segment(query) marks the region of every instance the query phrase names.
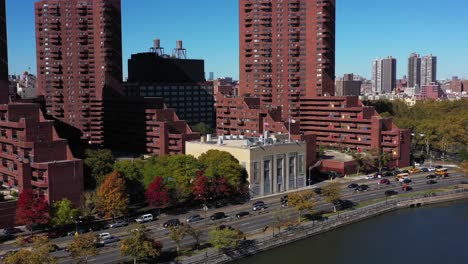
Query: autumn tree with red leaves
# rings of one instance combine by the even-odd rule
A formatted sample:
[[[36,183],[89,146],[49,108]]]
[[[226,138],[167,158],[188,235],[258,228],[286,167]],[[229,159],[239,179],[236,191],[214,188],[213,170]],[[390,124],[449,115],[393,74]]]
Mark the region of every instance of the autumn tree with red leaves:
[[[146,197],[149,204],[158,208],[164,208],[168,206],[171,202],[171,198],[170,193],[168,189],[164,183],[164,179],[159,176],[158,175],[148,187],[146,193]]]
[[[33,233],[33,227],[38,224],[47,224],[50,218],[49,211],[49,206],[43,195],[36,196],[31,189],[25,189],[19,196],[17,206],[15,220],[16,225],[26,225],[31,226],[31,233]]]
[[[200,200],[206,201],[212,194],[212,192],[210,184],[210,179],[205,175],[203,171],[198,171],[192,187],[193,193],[195,199]]]
[[[219,177],[214,180],[213,186],[213,190],[215,197],[219,199],[227,197],[231,195],[232,193],[232,188],[230,184],[228,179],[224,177]]]

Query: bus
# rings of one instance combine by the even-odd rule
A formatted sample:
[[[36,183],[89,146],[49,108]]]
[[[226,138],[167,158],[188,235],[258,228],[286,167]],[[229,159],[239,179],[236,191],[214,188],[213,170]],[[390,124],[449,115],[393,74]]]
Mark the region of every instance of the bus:
[[[398,173],[395,178],[396,181],[401,181],[402,179],[409,178],[409,174],[407,173]]]
[[[448,177],[449,176],[448,171],[448,169],[446,168],[439,168],[435,170],[435,175],[439,177],[440,178],[444,177]]]

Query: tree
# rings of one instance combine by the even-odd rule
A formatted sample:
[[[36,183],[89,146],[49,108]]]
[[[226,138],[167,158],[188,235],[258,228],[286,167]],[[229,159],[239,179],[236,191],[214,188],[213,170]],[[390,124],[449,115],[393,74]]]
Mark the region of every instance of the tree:
[[[273,216],[274,224],[273,222],[274,227],[272,228],[278,228],[278,232],[281,232],[281,228],[282,226],[286,226],[289,224],[289,220],[284,210],[278,209],[277,209],[273,212]]]
[[[304,191],[296,192],[289,195],[288,196],[288,205],[293,206],[299,213],[299,222],[301,222],[302,212],[305,211],[312,212],[315,206],[314,193],[312,190],[306,190]]]
[[[87,217],[93,216],[96,212],[96,193],[93,191],[88,191],[84,192],[81,198],[80,211],[82,216]]]
[[[458,167],[458,170],[466,177],[468,177],[468,160],[464,160]],[[466,185],[463,185],[463,189],[464,187]]]
[[[206,175],[205,176],[203,171],[199,171],[193,183],[193,187],[192,187],[194,198],[198,200],[202,200],[205,202],[211,195],[212,197],[212,192],[210,184],[210,180]]]
[[[5,260],[5,264],[25,264],[23,263],[31,264],[56,263],[57,259],[49,253],[53,248],[47,237],[43,236],[36,236],[33,241],[33,245],[32,245],[31,249],[21,249],[17,252],[9,256]]]
[[[144,182],[146,187],[153,182],[156,176],[161,176],[168,189],[172,192],[174,200],[179,203],[188,201],[192,196],[192,183],[197,173],[200,169],[200,165],[197,159],[190,155],[185,155],[179,154],[177,155],[170,155],[153,157],[145,163],[144,172]]]
[[[16,212],[15,221],[17,225],[26,225],[31,226],[31,235],[33,235],[33,230],[35,225],[40,224],[47,224],[50,218],[49,211],[49,206],[43,195],[39,195],[37,198],[31,189],[26,189],[19,195]]]
[[[201,123],[198,123],[192,127],[193,131],[198,132],[204,136],[213,132],[213,130],[210,126],[203,122],[199,122]]]
[[[392,158],[390,153],[380,150],[382,149],[375,148],[370,150],[369,154],[371,158],[373,166],[379,168],[379,172],[381,172],[383,166],[386,166],[388,163]]]
[[[164,183],[164,179],[161,177],[156,177],[153,182],[149,185],[146,191],[146,198],[149,204],[158,208],[164,208],[170,205],[171,201],[171,199],[169,191],[165,185]]]
[[[240,165],[238,160],[233,156],[229,153],[225,151],[214,150],[210,150],[200,155],[199,160],[204,171],[206,176],[211,179],[215,179],[223,177],[227,179],[228,183],[233,187],[237,189],[245,182],[246,177],[246,173],[244,168]]]
[[[86,234],[82,234],[75,236],[72,242],[68,248],[71,254],[72,258],[76,260],[79,263],[87,263],[89,257],[98,255],[98,251],[96,246],[96,242],[98,239],[97,235],[92,233],[88,233]]]
[[[229,183],[227,178],[223,177],[220,177],[213,180],[213,194],[216,199],[221,199],[230,196],[232,193],[232,188]]]
[[[330,203],[332,203],[335,201],[339,200],[341,197],[341,190],[339,185],[338,182],[334,181],[336,182],[331,182],[324,186],[322,190],[322,193],[325,198],[326,201]],[[334,211],[335,212],[336,212],[336,208],[335,204],[333,205]]]
[[[156,262],[156,258],[160,256],[162,252],[162,244],[158,241],[153,240],[148,232],[145,225],[139,224],[129,227],[129,237],[125,239],[120,242],[120,251],[122,256],[129,256],[133,259],[135,264],[139,261],[149,260],[149,262]]]
[[[128,208],[128,202],[129,202],[125,188],[125,181],[118,172],[114,172],[109,175],[106,178],[99,188],[97,192],[97,197],[96,203],[97,209],[107,217],[112,217],[113,221],[116,216],[125,214]]]
[[[177,254],[179,254],[180,246],[182,241],[187,234],[187,230],[185,226],[183,224],[182,226],[172,227],[169,228],[169,232],[168,234],[169,238],[175,242],[176,246]]]
[[[366,166],[367,160],[366,154],[362,152],[353,152],[352,155],[353,158],[356,163],[357,169],[357,174],[359,174],[361,170],[362,169]]]
[[[113,167],[115,160],[113,156],[111,151],[107,149],[100,149],[96,150],[88,149],[85,152],[85,157],[84,162],[86,174],[87,176],[85,184],[89,189],[93,189],[101,184],[104,180],[105,176],[113,171]]]
[[[117,161],[114,165],[114,170],[119,172],[125,179],[126,185],[126,189],[129,193],[131,202],[136,203],[141,202],[145,200],[144,191],[145,193],[145,187],[143,183],[143,175],[145,162],[142,160],[136,159],[138,160],[127,160]]]
[[[54,203],[53,208],[53,212],[52,224],[56,227],[63,226],[68,224],[72,224],[74,221],[73,219],[77,218],[78,214],[78,209],[74,208],[73,207],[71,201],[66,198],[63,199]]]
[[[209,241],[216,249],[220,250],[235,249],[239,246],[242,239],[243,239],[243,235],[242,232],[236,229],[224,228],[222,229],[218,228],[211,231],[210,230],[209,237]]]
[[[190,225],[188,225],[184,228],[186,228],[186,234],[192,237],[195,241],[195,249],[198,249],[198,247],[200,244],[200,242],[202,234],[202,230],[198,228],[194,227]]]

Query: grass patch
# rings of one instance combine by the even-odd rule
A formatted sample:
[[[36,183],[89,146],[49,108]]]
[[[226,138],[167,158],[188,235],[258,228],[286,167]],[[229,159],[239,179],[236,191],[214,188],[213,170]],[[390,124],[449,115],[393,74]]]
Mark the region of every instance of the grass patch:
[[[358,203],[357,206],[355,206],[356,209],[364,207],[371,205],[376,204],[378,203],[387,200],[384,198],[377,198],[379,199],[375,199],[371,200]]]

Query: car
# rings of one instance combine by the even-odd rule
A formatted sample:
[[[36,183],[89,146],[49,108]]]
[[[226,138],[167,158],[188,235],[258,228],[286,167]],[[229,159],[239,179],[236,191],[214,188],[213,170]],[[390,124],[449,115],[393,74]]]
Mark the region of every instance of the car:
[[[318,195],[322,194],[322,189],[320,187],[316,187],[318,188],[313,189],[314,193]]]
[[[399,172],[401,173],[410,173],[409,170],[403,170],[401,171]]]
[[[378,184],[383,185],[389,185],[390,183],[391,182],[387,179],[381,179],[378,183]]]
[[[248,216],[250,216],[250,213],[246,211],[242,211],[236,214],[236,218],[239,218],[237,219],[242,218]]]
[[[0,234],[0,243],[6,242],[7,241],[12,240],[16,237],[14,235],[10,234]]]
[[[98,235],[100,240],[106,239],[112,236],[111,235],[111,234],[107,232],[103,232],[105,233],[101,233]]]
[[[89,231],[92,232],[98,231],[105,230],[107,226],[106,225],[104,222],[96,222],[89,226]]]
[[[416,167],[420,167],[422,165],[420,163],[416,162],[414,162],[414,166]]]
[[[128,226],[128,222],[124,220],[117,220],[117,221],[111,224],[110,223],[110,228],[116,228],[121,227]]]
[[[392,190],[388,190],[384,192],[385,196],[391,196],[396,195],[399,193],[396,191]]]
[[[424,172],[429,172],[429,169],[425,167],[419,169],[421,170],[419,171]]]
[[[418,168],[413,168],[409,170],[409,173],[416,173],[420,172],[420,169]]]
[[[365,176],[365,179],[374,179],[375,178],[374,175],[369,175]]]
[[[435,184],[438,182],[435,180],[431,180],[433,179],[429,180],[425,183],[430,184]]]
[[[190,216],[186,219],[187,224],[188,223],[199,221],[203,219],[199,214],[195,214]]]
[[[101,244],[106,245],[104,244],[109,244],[114,243],[120,241],[120,239],[119,238],[114,236],[110,236],[110,237],[103,239],[99,242]]]
[[[405,185],[402,187],[402,191],[410,191],[414,189],[410,186],[406,185]]]
[[[366,185],[362,184],[364,185],[360,185],[354,190],[359,192],[363,191],[367,191],[369,187],[370,186]]]
[[[428,167],[427,170],[428,168],[428,172],[434,172],[436,168],[432,167]]]
[[[353,187],[354,189],[358,187],[359,185],[355,183],[352,183],[348,185],[348,188],[352,189]]]
[[[179,220],[179,219],[170,219],[164,223],[163,226],[165,228],[174,227],[176,227],[182,224],[181,223]]]
[[[380,172],[378,172],[374,174],[374,178],[382,178],[383,176],[384,175]]]
[[[47,237],[50,239],[53,239],[58,238],[64,236],[65,236],[68,234],[64,232],[59,230],[52,230],[47,233]]]
[[[440,165],[436,165],[435,168],[436,169],[441,169],[444,167]]]
[[[214,213],[214,214],[210,216],[210,220],[213,221],[221,219],[226,217],[225,213],[223,212],[218,212]]]
[[[433,179],[437,177],[435,174],[430,174],[426,176],[426,179]]]
[[[252,210],[255,211],[262,210],[267,208],[266,204],[262,201],[258,201],[253,204],[252,205]]]
[[[153,215],[151,214],[145,214],[141,216],[134,220],[138,223],[150,222],[153,221]]]
[[[8,227],[4,229],[3,232],[6,235],[11,234],[15,234],[23,232],[21,229],[13,227]]]
[[[405,178],[400,181],[400,182],[404,184],[411,183],[412,181],[412,180],[408,178]]]
[[[348,200],[342,200],[341,199],[333,201],[333,205],[335,206],[336,210],[342,210],[350,208],[354,206],[354,203],[352,201]]]

